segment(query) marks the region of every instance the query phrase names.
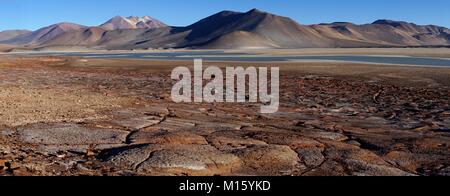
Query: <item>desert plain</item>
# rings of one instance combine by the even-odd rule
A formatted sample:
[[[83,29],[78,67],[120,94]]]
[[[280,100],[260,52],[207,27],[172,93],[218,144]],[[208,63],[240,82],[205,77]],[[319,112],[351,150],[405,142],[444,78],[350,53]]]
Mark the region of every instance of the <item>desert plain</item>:
[[[172,69],[179,66],[193,67],[193,61],[146,60],[132,59],[108,59],[56,56],[35,56],[5,53],[0,55],[0,175],[22,175],[53,176],[57,175],[128,176],[151,175],[162,176],[195,176],[202,175],[247,176],[259,175],[268,176],[341,176],[354,175],[371,176],[450,175],[450,67],[428,67],[337,62],[217,62],[205,61],[204,65],[231,66],[279,66],[281,70],[280,83],[280,111],[273,114],[258,114],[260,104],[202,103],[173,103],[170,94],[172,86],[176,81],[169,79]],[[363,54],[423,56],[449,58],[449,49],[382,49],[317,49],[256,51],[262,54]]]

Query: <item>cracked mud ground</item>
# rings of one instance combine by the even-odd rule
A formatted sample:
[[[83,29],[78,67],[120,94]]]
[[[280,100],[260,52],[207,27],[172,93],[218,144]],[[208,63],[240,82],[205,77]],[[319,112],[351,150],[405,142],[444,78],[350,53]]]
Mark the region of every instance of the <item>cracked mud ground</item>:
[[[340,65],[336,63],[314,63],[310,65],[303,63],[287,63],[281,67],[281,107],[278,113],[267,115],[258,114],[259,104],[175,104],[171,102],[169,93],[172,85],[169,75],[173,66],[191,65],[191,62],[164,62],[129,60],[112,60],[45,57],[26,57],[2,56],[0,62],[0,175],[303,175],[307,176],[328,175],[450,175],[450,92],[449,83],[450,70],[445,68],[423,68],[358,65]]]

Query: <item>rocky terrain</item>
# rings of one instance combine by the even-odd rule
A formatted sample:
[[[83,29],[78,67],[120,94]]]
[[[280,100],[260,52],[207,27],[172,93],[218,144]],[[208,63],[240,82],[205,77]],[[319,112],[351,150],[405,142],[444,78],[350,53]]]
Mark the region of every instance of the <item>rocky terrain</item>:
[[[267,115],[258,114],[258,104],[176,104],[171,102],[169,93],[173,82],[169,76],[172,67],[192,63],[185,62],[84,59],[56,57],[30,57],[2,56],[0,63],[0,175],[167,175],[292,175],[297,176],[344,175],[392,175],[396,176],[423,175],[450,175],[450,107],[449,68],[390,67],[347,64],[347,68],[341,68],[335,63],[287,63],[281,67],[281,107],[278,113]],[[405,74],[393,77],[392,72]]]
[[[22,31],[10,31],[0,32],[0,44],[16,45],[16,49],[46,50],[77,47],[87,49],[128,50],[140,49],[179,48],[224,49],[245,49],[262,48],[266,49],[273,48],[280,49],[295,48],[346,48],[369,47],[448,47],[450,43],[450,29],[434,25],[420,25],[402,21],[378,20],[370,24],[355,24],[347,22],[338,22],[327,24],[304,25],[287,17],[280,16],[255,9],[247,12],[222,11],[185,27],[175,27],[169,26],[160,21],[147,16],[141,17],[125,17],[117,16],[98,26],[90,27],[65,22],[48,26],[32,32]]]

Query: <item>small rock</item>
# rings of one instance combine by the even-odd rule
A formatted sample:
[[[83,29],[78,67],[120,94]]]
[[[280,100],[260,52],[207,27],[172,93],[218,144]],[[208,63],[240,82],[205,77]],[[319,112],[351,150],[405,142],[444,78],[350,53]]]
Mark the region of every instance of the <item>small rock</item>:
[[[87,157],[94,157],[99,153],[97,152],[93,149],[92,148],[88,148],[86,154]]]
[[[377,113],[378,111],[379,110],[375,107],[369,107],[368,110],[369,113]]]
[[[113,149],[108,152],[109,153],[105,158],[105,162],[108,162],[107,163],[115,166],[132,170],[136,169],[137,166],[148,158],[151,153],[152,152],[159,148],[154,149],[153,146],[146,145],[144,146],[130,147]]]
[[[325,162],[321,164],[319,168],[316,168],[310,171],[303,174],[303,176],[344,176],[348,175],[345,172],[345,168],[337,162],[329,159],[327,160],[325,160]]]
[[[350,140],[344,143],[355,146],[360,147],[361,145],[358,141],[352,140]]]
[[[16,162],[9,160],[0,160],[0,170],[7,170],[11,171],[19,168],[18,164]]]
[[[0,160],[0,170],[6,170],[7,169],[7,165],[8,161],[6,160]]]
[[[387,164],[385,160],[384,160],[372,151],[362,149],[356,146],[350,145],[345,143],[333,141],[329,141],[331,142],[327,142],[328,147],[324,150],[324,156],[328,159],[330,159],[342,161],[347,160],[358,160],[382,165],[383,164]]]
[[[119,144],[123,142],[127,136],[128,132],[119,130],[109,129],[92,128],[84,127],[80,125],[76,124],[36,124],[28,127],[19,129],[18,131],[18,137],[25,142],[35,144],[58,145],[78,145],[87,144],[85,145],[94,144]]]
[[[45,169],[46,171],[54,173],[58,173],[58,174],[62,172],[66,171],[70,169],[71,168],[66,165],[58,163],[53,163],[51,164],[46,166]]]
[[[307,166],[311,167],[315,167],[320,165],[324,162],[325,158],[322,153],[323,151],[323,149],[317,148],[310,148],[302,149],[298,149],[297,152],[301,161]]]
[[[231,174],[233,170],[239,169],[241,163],[238,157],[231,154],[225,154],[210,146],[202,145],[177,145],[159,150],[151,153],[150,158],[145,161],[137,168],[139,172],[144,172],[144,173],[153,171],[166,172],[179,175],[181,174],[194,175],[206,175],[210,176],[215,175],[224,175]]]
[[[346,160],[344,161],[348,169],[348,170],[352,171],[352,175],[375,176],[414,176],[414,174],[409,173],[393,167],[391,167],[384,165],[377,165],[361,161],[355,160]]]
[[[19,168],[19,166],[16,162],[12,161],[8,163],[7,162],[7,166],[9,170],[15,170]]]
[[[234,154],[241,158],[244,164],[244,173],[247,172],[252,175],[252,174],[259,175],[291,175],[298,170],[299,166],[299,159],[297,153],[287,146],[271,145],[265,146],[255,146],[243,149],[236,150]]]
[[[56,158],[57,157],[61,159],[65,158],[67,155],[67,153],[62,151],[58,151],[56,154]]]
[[[12,170],[14,176],[30,176],[30,171],[29,173],[28,169],[24,168],[19,168]]]

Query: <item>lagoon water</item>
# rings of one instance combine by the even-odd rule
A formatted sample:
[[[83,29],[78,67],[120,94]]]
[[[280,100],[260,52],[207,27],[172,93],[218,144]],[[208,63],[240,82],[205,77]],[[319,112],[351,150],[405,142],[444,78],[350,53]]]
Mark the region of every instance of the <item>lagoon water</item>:
[[[201,58],[208,61],[238,61],[249,62],[254,61],[258,62],[287,61],[330,61],[353,62],[363,63],[384,64],[403,65],[426,66],[450,67],[450,59],[446,58],[417,57],[403,56],[382,56],[360,55],[325,55],[291,56],[277,56],[261,55],[242,53],[231,53],[220,51],[182,51],[178,52],[159,52],[137,53],[78,53],[74,52],[56,53],[43,53],[31,54],[34,55],[51,55],[74,56],[78,56],[88,58],[119,58],[165,60],[191,60],[195,58]]]

